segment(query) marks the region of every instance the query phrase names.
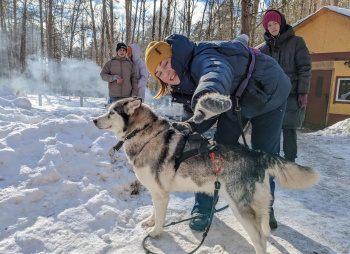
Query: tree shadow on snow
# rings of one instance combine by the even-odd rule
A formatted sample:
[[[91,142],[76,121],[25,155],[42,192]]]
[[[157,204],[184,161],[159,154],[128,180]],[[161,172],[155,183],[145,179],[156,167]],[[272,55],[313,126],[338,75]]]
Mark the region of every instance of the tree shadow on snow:
[[[280,244],[281,241],[276,240],[276,237],[281,238],[285,240],[297,250],[301,253],[306,254],[334,254],[338,253],[328,247],[324,245],[319,242],[313,240],[290,227],[286,225],[279,223],[279,227],[274,231],[272,231],[270,236],[268,242],[276,248],[282,254],[288,254],[290,253],[285,247]]]

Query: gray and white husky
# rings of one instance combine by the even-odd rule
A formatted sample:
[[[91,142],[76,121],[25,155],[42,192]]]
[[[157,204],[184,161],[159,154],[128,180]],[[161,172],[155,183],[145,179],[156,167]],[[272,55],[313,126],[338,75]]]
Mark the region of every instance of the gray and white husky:
[[[149,191],[152,197],[154,207],[152,215],[143,221],[141,225],[150,227],[148,231],[149,236],[155,237],[162,234],[170,193],[175,191],[194,192],[202,192],[213,196],[216,177],[212,160],[207,152],[183,161],[176,172],[174,167],[176,158],[185,138],[184,134],[171,128],[169,122],[165,119],[157,116],[153,110],[139,99],[135,98],[127,98],[116,102],[111,105],[107,113],[94,120],[95,125],[100,129],[114,132],[119,140],[124,141],[124,149],[138,179]],[[311,168],[289,162],[280,157],[272,156],[262,152],[253,151],[242,148],[227,149],[221,156],[222,164],[222,173],[218,176],[218,180],[221,184],[220,194],[226,199],[235,216],[241,223],[251,238],[254,247],[257,254],[266,253],[267,239],[270,233],[269,220],[269,206],[271,198],[269,180],[270,175],[275,177],[280,187],[290,189],[302,189],[314,186],[319,180],[319,174]],[[192,144],[187,143],[185,147],[185,152]]]

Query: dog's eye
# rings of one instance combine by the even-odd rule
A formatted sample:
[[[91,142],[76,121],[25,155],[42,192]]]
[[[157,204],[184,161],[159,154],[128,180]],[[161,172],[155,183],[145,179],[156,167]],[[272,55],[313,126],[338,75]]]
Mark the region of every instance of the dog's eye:
[[[114,115],[116,113],[112,111],[111,110],[110,115]]]

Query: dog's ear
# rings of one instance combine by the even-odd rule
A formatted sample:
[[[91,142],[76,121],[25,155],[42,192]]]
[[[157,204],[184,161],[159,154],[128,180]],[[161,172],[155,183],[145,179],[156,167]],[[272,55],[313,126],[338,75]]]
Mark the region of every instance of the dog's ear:
[[[128,115],[132,115],[136,109],[140,107],[142,103],[142,99],[140,98],[134,97],[134,100],[130,101],[126,103],[125,102],[124,108],[124,112]]]

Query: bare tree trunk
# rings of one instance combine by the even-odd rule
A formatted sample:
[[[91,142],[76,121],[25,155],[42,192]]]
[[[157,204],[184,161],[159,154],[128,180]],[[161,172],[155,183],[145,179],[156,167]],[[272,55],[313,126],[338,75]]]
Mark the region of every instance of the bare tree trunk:
[[[125,40],[126,45],[128,45],[130,44],[131,36],[131,12],[132,0],[125,0],[125,4],[126,18],[126,42]]]
[[[139,17],[138,22],[137,33],[136,42],[138,45],[139,41],[140,30],[141,16],[142,10],[144,1],[142,0],[141,0],[140,7],[140,11],[138,17]]]
[[[73,12],[70,21],[70,39],[68,56],[71,57],[73,56],[73,51],[74,37],[76,33],[77,22],[80,15],[81,10],[80,9],[82,2],[82,0],[76,0],[74,1]],[[53,0],[49,0],[51,1]]]
[[[45,55],[45,48],[44,31],[43,25],[42,8],[42,0],[39,0],[39,4],[40,20],[40,27],[41,43],[41,57],[43,58],[45,57],[44,53]]]
[[[218,35],[218,39],[223,40],[223,24],[222,15],[223,17],[222,12],[222,7],[220,3],[220,0],[217,0],[217,9],[216,13],[218,22],[217,29],[218,29],[217,33]]]
[[[108,20],[106,4],[103,6],[103,10],[105,18],[105,23],[101,25],[104,25],[105,27],[106,37],[108,49],[108,53],[110,59],[111,58],[113,53],[112,50],[113,50],[112,47],[111,39],[110,34],[110,29]]]
[[[177,2],[178,1],[174,1],[174,7],[173,11],[174,9],[173,17],[170,27],[170,34],[174,33],[173,32],[174,25],[176,17]]]
[[[234,21],[234,4],[233,0],[229,0],[230,12],[230,21],[231,25],[230,26],[230,35],[231,39],[235,38],[233,37],[234,33],[234,25],[233,27]]]
[[[93,35],[94,44],[95,52],[95,60],[97,64],[99,64],[98,55],[98,50],[96,34],[96,29],[95,25],[94,12],[92,4],[92,0],[90,0],[90,8],[92,21]]]
[[[52,11],[53,5],[53,0],[49,0],[49,7],[48,24],[48,57],[51,58],[53,57],[53,9]]]
[[[286,10],[287,5],[286,0],[282,0],[282,3],[281,10],[284,15]]]
[[[4,43],[4,48],[9,49],[10,46],[8,42],[8,38],[6,24],[4,14],[4,7],[3,0],[0,0],[0,29],[1,27],[0,34],[0,39],[2,43],[3,45]],[[8,58],[6,61],[6,58],[1,56],[0,57],[0,77],[7,75],[10,73],[10,58],[8,54]],[[0,51],[2,55],[4,52],[1,48]]]
[[[64,37],[65,35],[63,27],[64,17],[65,3],[63,2],[61,6],[60,19],[60,29],[61,33],[60,31],[61,40],[59,48],[59,54],[61,59],[63,54],[63,52],[62,54],[64,47],[65,49],[66,44],[65,43]]]
[[[250,24],[249,20],[250,10],[249,0],[242,0],[241,3],[241,32],[239,33],[244,34],[245,34],[249,35],[250,29]]]
[[[315,13],[317,10],[317,2],[319,2],[314,0],[313,12]]]
[[[109,8],[110,12],[110,43],[112,50],[113,53],[114,39],[114,22],[113,5],[113,0],[110,0]]]
[[[153,13],[154,17],[153,15],[152,28],[152,41],[156,40],[155,39],[155,31],[156,15],[156,0],[154,0],[154,9]]]
[[[334,0],[334,6],[339,6],[339,0]]]
[[[17,61],[18,63],[18,32],[17,15],[17,1],[15,0],[13,0],[13,15],[14,13],[13,20],[14,24],[13,28],[14,38],[14,45],[12,46],[13,50],[14,58],[14,64],[15,66]]]
[[[211,36],[211,28],[213,19],[212,12],[213,14],[214,0],[209,0],[210,6],[208,12],[209,10],[209,15],[208,26],[205,34],[206,35],[205,38],[208,42],[210,40]]]
[[[158,31],[158,39],[161,40],[162,30],[162,12],[163,6],[162,8],[163,2],[163,0],[160,0],[159,16]]]
[[[145,6],[146,0],[143,0],[143,10],[142,14],[143,12],[142,19],[142,30],[143,32],[142,37],[142,41],[144,41],[145,37],[145,11],[146,13],[145,8]]]
[[[205,6],[202,16],[200,28],[199,33],[199,40],[201,40],[203,31],[203,26],[205,14],[207,8],[208,2],[208,0],[206,0]]]
[[[186,18],[185,21],[186,19],[186,27],[185,32],[186,30],[186,35],[189,39],[190,35],[191,27],[191,0],[186,0],[188,1],[184,4],[187,4],[186,10],[185,8],[186,13],[184,13]]]
[[[105,37],[104,39],[105,35],[105,22],[106,16],[105,18],[105,13],[102,9],[102,19],[101,34],[100,51],[100,58],[101,56],[100,62],[100,66],[102,67],[104,63],[104,47]],[[106,4],[106,0],[102,0],[102,4],[104,5]]]
[[[135,15],[134,20],[133,30],[131,42],[132,43],[134,42],[134,38],[136,29],[136,23],[137,19],[138,15],[137,17],[138,8],[139,0],[137,0],[136,5]]]
[[[257,21],[257,17],[259,8],[259,0],[254,0],[253,10],[254,10],[252,14],[252,19],[251,30],[249,44],[250,45],[252,46],[254,44],[256,33],[257,26],[256,25]]]
[[[162,36],[163,38],[167,37],[169,32],[167,31],[169,31],[170,17],[170,11],[172,0],[168,0],[167,3],[167,7],[166,18],[164,23],[163,36]]]
[[[20,53],[20,57],[21,73],[25,73],[24,72],[26,68],[26,30],[27,12],[27,0],[24,0],[23,12],[22,19],[22,27],[21,42]]]
[[[306,2],[302,1],[301,0],[300,6],[300,10],[299,19],[302,19],[303,17],[304,7],[304,3]]]

